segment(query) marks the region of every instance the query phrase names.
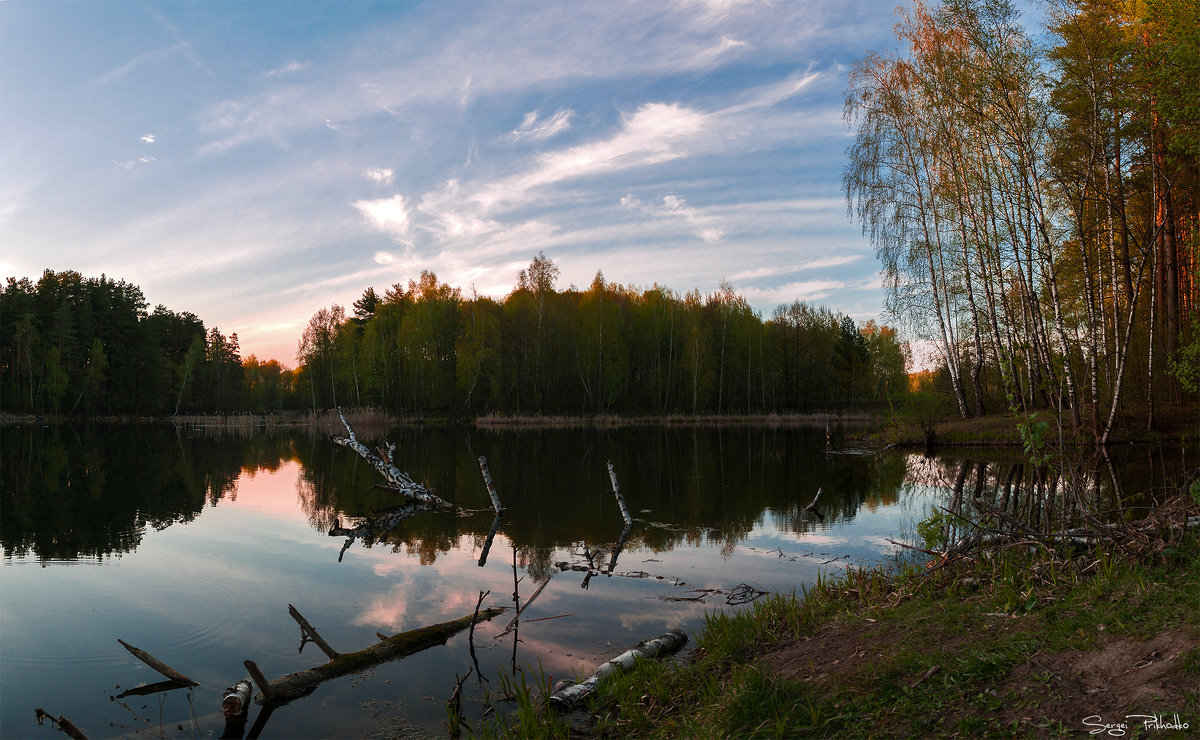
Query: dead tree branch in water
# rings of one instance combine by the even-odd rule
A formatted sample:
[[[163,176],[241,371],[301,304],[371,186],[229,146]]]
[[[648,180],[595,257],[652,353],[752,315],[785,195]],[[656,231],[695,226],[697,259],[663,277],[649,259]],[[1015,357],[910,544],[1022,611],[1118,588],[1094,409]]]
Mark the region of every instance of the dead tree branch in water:
[[[322,665],[286,675],[268,682],[251,660],[245,662],[262,691],[254,699],[261,704],[282,704],[309,695],[323,682],[342,676],[363,671],[380,663],[401,659],[436,645],[444,644],[450,637],[470,627],[478,620],[489,620],[506,610],[500,607],[490,607],[475,615],[469,615],[450,621],[427,626],[390,636],[357,652],[341,654]]]
[[[131,645],[118,638],[118,642],[132,654],[144,663],[166,677],[184,686],[198,686],[198,683],[172,668],[145,651]]]
[[[339,407],[338,412],[349,435],[349,439],[330,435],[330,439],[336,444],[350,448],[375,468],[387,481],[387,488],[431,506],[442,509],[458,509],[455,506],[437,496],[403,472],[393,462],[395,445],[391,444],[386,448],[380,448],[379,454],[372,451],[359,441],[349,423]]]
[[[35,708],[35,714],[38,725],[43,725],[43,720],[48,719],[60,730],[75,740],[87,740],[87,736],[69,720],[65,716],[60,715],[56,718],[51,715],[42,708]]]

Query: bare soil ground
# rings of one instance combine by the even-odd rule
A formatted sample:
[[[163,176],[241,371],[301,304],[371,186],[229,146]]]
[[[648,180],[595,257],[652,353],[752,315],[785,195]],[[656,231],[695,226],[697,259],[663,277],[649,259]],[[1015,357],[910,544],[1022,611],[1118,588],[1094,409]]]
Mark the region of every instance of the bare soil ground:
[[[1173,722],[1188,693],[1200,691],[1194,676],[1179,670],[1180,656],[1197,646],[1200,634],[1182,629],[1161,633],[1145,641],[1126,638],[1107,640],[1097,649],[1035,654],[993,685],[976,687],[997,697],[1000,707],[989,720],[1016,728],[1021,737],[1058,737],[1065,733],[1085,736],[1103,724],[1127,723],[1128,735],[1143,729],[1143,719],[1127,715],[1157,715],[1165,723]],[[759,656],[756,662],[762,669],[782,678],[796,679],[833,689],[870,685],[877,677],[877,667],[898,652],[927,649],[940,655],[933,674],[914,670],[907,683],[913,687],[941,672],[939,680],[952,679],[958,659],[969,656],[976,640],[969,631],[935,638],[928,625],[898,626],[894,623],[853,621],[827,624],[816,636],[780,645]],[[1041,620],[1032,615],[1019,618],[998,617],[988,630],[1003,632],[1014,638],[1036,634]],[[1200,737],[1200,718],[1179,716],[1178,721],[1191,725],[1187,731],[1154,730],[1147,733],[1156,737]],[[966,717],[951,710],[945,717],[950,728]],[[887,728],[899,735],[909,735],[912,729],[901,726]]]

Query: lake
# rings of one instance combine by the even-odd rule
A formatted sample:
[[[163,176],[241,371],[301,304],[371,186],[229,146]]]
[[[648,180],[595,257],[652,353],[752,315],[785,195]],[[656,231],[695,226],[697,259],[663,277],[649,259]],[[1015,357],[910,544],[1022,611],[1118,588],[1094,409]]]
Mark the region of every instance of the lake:
[[[368,463],[322,435],[290,432],[232,434],[144,423],[140,425],[10,426],[0,430],[0,535],[5,553],[0,578],[0,737],[63,738],[51,724],[36,725],[34,708],[65,716],[91,737],[220,737],[226,726],[219,709],[224,688],[246,675],[243,660],[253,660],[269,679],[326,662],[315,644],[300,648],[300,629],[287,610],[292,604],[336,650],[352,653],[387,635],[472,614],[483,591],[483,605],[512,606],[515,576],[522,605],[545,582],[515,631],[503,634],[510,612],[416,655],[322,684],[314,693],[263,716],[253,704],[244,733],[271,737],[445,736],[446,704],[458,679],[480,666],[463,684],[464,710],[476,721],[499,690],[500,672],[576,678],[643,640],[678,627],[692,634],[712,610],[747,608],[753,590],[792,591],[853,565],[892,562],[900,549],[888,540],[915,541],[915,525],[937,507],[978,495],[1033,521],[1068,523],[1080,502],[1104,511],[1144,505],[1200,463],[1195,448],[1125,448],[1098,462],[1077,453],[1067,474],[1086,495],[1063,496],[1055,479],[1037,479],[1014,451],[945,451],[934,457],[896,451],[873,453],[846,444],[847,427],[835,426],[833,450],[826,450],[825,426],[656,427],[492,432],[474,428],[357,430],[371,446],[395,441],[397,466],[466,513],[425,511],[388,528],[369,527],[399,503]],[[164,679],[124,649],[118,639],[142,649],[201,684],[195,688],[130,694]],[[477,458],[485,455],[505,512],[497,532]],[[607,462],[611,461],[634,521],[620,548],[625,523],[611,487]],[[820,487],[819,517],[806,509]]]

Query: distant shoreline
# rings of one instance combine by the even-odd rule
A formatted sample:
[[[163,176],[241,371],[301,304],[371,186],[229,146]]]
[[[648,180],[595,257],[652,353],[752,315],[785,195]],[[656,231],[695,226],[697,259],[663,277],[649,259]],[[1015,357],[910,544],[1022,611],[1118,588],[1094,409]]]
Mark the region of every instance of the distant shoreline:
[[[375,431],[392,427],[454,427],[469,426],[484,430],[610,429],[653,426],[686,428],[745,427],[789,428],[847,424],[877,427],[855,431],[837,444],[877,449],[891,447],[918,449],[933,447],[1020,447],[1023,443],[1018,430],[1019,419],[1009,413],[970,419],[944,418],[934,424],[934,442],[930,446],[923,427],[901,414],[839,413],[787,414],[703,414],[625,415],[609,414],[586,416],[523,414],[506,415],[494,414],[471,417],[395,415],[375,409],[346,409],[345,416],[354,428]],[[174,416],[118,415],[83,417],[0,413],[0,427],[84,423],[121,424],[147,424],[170,423],[183,428],[251,432],[256,430],[301,429],[321,433],[335,433],[345,429],[335,409],[316,411],[287,411],[271,413],[191,414]],[[1109,445],[1181,441],[1200,437],[1200,420],[1183,408],[1169,414],[1159,410],[1157,427],[1151,431],[1132,416],[1121,425]],[[1063,426],[1061,438],[1053,416],[1043,413],[1042,418],[1052,424],[1054,441],[1066,447],[1090,447],[1093,443],[1083,428],[1077,432]]]

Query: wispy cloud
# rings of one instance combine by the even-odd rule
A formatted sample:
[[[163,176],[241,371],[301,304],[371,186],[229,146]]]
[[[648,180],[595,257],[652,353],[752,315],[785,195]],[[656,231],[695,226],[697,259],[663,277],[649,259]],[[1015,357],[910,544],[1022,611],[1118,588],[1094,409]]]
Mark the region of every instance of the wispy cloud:
[[[863,255],[852,254],[848,255],[840,255],[810,260],[805,262],[786,265],[765,267],[742,271],[729,276],[731,280],[753,280],[833,267],[848,265],[862,259]]]
[[[155,134],[149,133],[140,137],[140,140],[148,144],[156,142]]]
[[[294,74],[307,69],[311,66],[311,62],[305,61],[303,62],[295,60],[291,60],[280,66],[267,71],[262,74],[266,78],[272,78],[281,76]]]
[[[676,218],[681,218],[694,227],[698,235],[706,242],[712,243],[720,240],[724,233],[722,229],[715,224],[715,219],[688,205],[683,198],[675,195],[665,195],[659,204],[646,203],[631,194],[621,197],[620,203],[623,207],[652,215]]]
[[[550,138],[570,128],[570,120],[574,112],[565,108],[557,112],[549,120],[541,120],[539,111],[534,111],[526,114],[520,127],[512,132],[512,136],[518,140],[526,138],[534,140],[542,140]]]
[[[677,104],[649,103],[642,106],[634,113],[623,116],[620,130],[609,138],[539,155],[535,166],[519,174],[482,188],[475,197],[486,210],[499,203],[513,204],[522,200],[534,189],[568,180],[656,164],[686,156],[686,143],[704,133],[707,117],[704,113]]]
[[[810,280],[793,282],[770,288],[745,288],[740,291],[747,299],[755,303],[763,303],[784,304],[797,300],[807,302],[820,301],[828,298],[838,292],[846,289],[848,285],[845,281],[833,280]]]

